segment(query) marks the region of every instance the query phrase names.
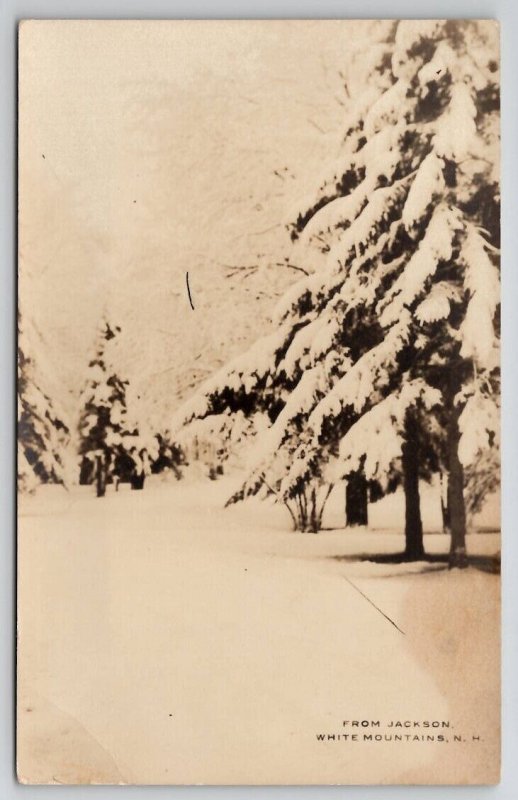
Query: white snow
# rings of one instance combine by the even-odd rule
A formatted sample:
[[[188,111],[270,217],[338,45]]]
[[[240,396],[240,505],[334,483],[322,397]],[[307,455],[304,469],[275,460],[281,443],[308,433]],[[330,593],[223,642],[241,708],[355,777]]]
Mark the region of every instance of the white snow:
[[[440,283],[433,285],[426,297],[417,307],[415,311],[415,316],[420,323],[430,322],[448,318],[451,308],[451,300],[460,300],[460,293],[457,287],[445,281]]]
[[[416,222],[421,219],[434,196],[441,193],[444,188],[443,168],[444,164],[443,160],[437,157],[436,153],[432,150],[422,161],[412,182],[401,216],[404,225],[410,231]]]
[[[454,765],[462,774],[464,753],[434,744],[399,744],[397,751],[368,742],[351,751],[347,745],[316,747],[316,733],[341,730],[342,719],[450,719],[471,734],[475,716],[485,717],[484,731],[490,732],[494,685],[477,670],[477,685],[463,680],[445,690],[444,675],[456,669],[458,653],[464,658],[463,675],[476,668],[477,654],[490,645],[497,607],[490,605],[498,580],[471,568],[465,574],[449,573],[441,563],[393,565],[335,559],[363,553],[395,552],[403,548],[401,500],[395,495],[371,508],[373,530],[334,530],[315,535],[288,532],[284,508],[254,500],[223,510],[222,501],[235,487],[237,481],[170,483],[150,479],[143,492],[119,491],[97,500],[90,489],[61,490],[48,487],[22,502],[19,541],[19,713],[25,729],[18,754],[20,775],[43,781],[233,783],[376,782],[393,780],[417,768],[430,775],[441,758],[441,780]],[[475,647],[466,648],[462,637],[465,608],[456,605],[460,593],[472,592],[471,614],[482,621]],[[469,535],[469,552],[493,554],[499,549],[497,534]],[[335,492],[327,519],[329,525],[343,520],[343,486]],[[425,536],[428,552],[447,552],[447,538],[437,533]],[[427,531],[440,505],[425,489]],[[402,635],[350,584],[350,580],[405,631]],[[493,743],[480,744],[481,759]]]
[[[482,453],[491,448],[491,440],[499,442],[500,418],[500,410],[498,400],[493,396],[485,396],[479,391],[468,398],[459,418],[459,426],[461,433],[459,445],[459,458],[465,467],[476,464]]]
[[[466,267],[465,281],[470,297],[465,317],[462,324],[462,355],[473,358],[479,368],[490,368],[494,366],[495,356],[494,352],[495,344],[493,330],[493,320],[500,297],[500,287],[499,272],[490,259],[487,251],[491,248],[474,227],[470,224],[461,252],[461,257]]]
[[[470,88],[463,82],[457,82],[452,86],[450,103],[446,112],[442,114],[435,126],[436,132],[433,142],[436,153],[441,156],[459,161],[468,156],[477,134],[477,129],[475,121],[477,110],[471,94]]]
[[[434,275],[441,260],[447,261],[451,257],[454,232],[462,227],[459,212],[445,203],[440,203],[434,210],[423,237],[419,244],[417,249],[408,261],[404,269],[385,297],[381,299],[379,306],[381,311],[380,320],[383,325],[389,324],[399,318],[405,306],[411,304],[421,292],[427,280]]]

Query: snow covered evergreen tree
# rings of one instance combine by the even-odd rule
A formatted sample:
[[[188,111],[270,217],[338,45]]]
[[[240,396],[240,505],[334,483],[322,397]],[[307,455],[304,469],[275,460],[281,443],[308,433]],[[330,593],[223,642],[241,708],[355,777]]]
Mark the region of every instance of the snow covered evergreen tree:
[[[391,63],[392,84],[370,108],[359,126],[366,139],[358,154],[372,147],[377,155],[365,163],[365,174],[345,198],[332,201],[307,220],[317,224],[319,215],[330,215],[335,229],[340,227],[338,269],[331,262],[319,275],[319,285],[302,285],[290,302],[295,309],[308,291],[312,297],[337,295],[342,309],[372,304],[384,338],[360,358],[307,419],[314,432],[313,449],[318,451],[323,424],[332,424],[353,410],[359,417],[341,440],[337,471],[363,466],[370,478],[389,473],[392,464],[402,459],[407,493],[407,534],[410,515],[415,530],[420,530],[415,445],[419,438],[416,422],[419,416],[433,439],[448,477],[448,502],[452,539],[451,564],[465,564],[465,515],[463,471],[498,443],[498,274],[495,248],[498,244],[499,207],[497,164],[498,122],[497,31],[493,23],[405,22],[397,26]],[[307,448],[302,448],[292,468],[294,481],[308,468]]]
[[[103,496],[111,473],[118,467],[123,469],[125,460],[129,462],[129,454],[138,432],[128,419],[126,397],[128,382],[119,376],[116,364],[116,338],[121,329],[105,321],[101,328],[93,357],[89,362],[87,382],[82,395],[82,410],[79,423],[79,453],[81,457],[80,484],[96,484],[97,496]]]
[[[65,452],[69,439],[69,429],[65,421],[65,415],[42,389],[36,367],[35,354],[41,352],[41,344],[37,332],[28,321],[18,328],[18,455],[17,459],[18,487],[20,492],[33,491],[40,483],[53,483],[66,484]]]
[[[185,455],[181,448],[172,440],[168,431],[156,434],[157,449],[151,465],[151,470],[153,474],[157,474],[170,470],[178,481],[182,477],[182,473],[181,469],[186,463]]]
[[[440,468],[447,475],[452,565],[465,566],[465,471],[498,445],[498,265],[499,203],[497,161],[498,125],[497,26],[490,22],[414,21],[389,24],[387,39],[379,44],[369,86],[352,109],[340,162],[294,225],[295,261],[311,272],[287,292],[274,314],[277,330],[206,383],[196,397],[177,415],[176,424],[188,424],[197,419],[228,436],[236,411],[251,420],[259,413],[269,427],[257,438],[249,478],[237,498],[268,488],[284,501],[303,508],[295,518],[300,527],[319,519],[315,492],[329,489],[336,480],[360,474],[386,491],[399,479],[405,487],[407,557],[423,555],[418,478]]]
[[[101,326],[93,354],[88,366],[87,382],[81,398],[82,407],[79,424],[80,484],[95,483],[98,496],[104,496],[107,483],[114,482],[117,489],[120,482],[130,482],[133,488],[143,488],[145,476],[152,473],[153,465],[160,455],[160,439],[147,418],[146,404],[127,379],[121,376],[123,361],[121,354],[121,328],[105,320]]]

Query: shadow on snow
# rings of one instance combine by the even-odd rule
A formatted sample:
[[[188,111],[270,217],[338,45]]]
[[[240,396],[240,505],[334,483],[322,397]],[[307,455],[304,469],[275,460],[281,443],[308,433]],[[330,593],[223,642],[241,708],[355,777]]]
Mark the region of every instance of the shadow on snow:
[[[331,560],[342,562],[370,562],[378,564],[397,564],[418,563],[424,565],[418,572],[423,573],[433,571],[437,571],[440,567],[425,566],[428,564],[443,564],[445,569],[449,569],[449,554],[425,554],[417,560],[408,556],[404,553],[386,554],[388,553],[364,553],[362,554],[331,556]],[[500,555],[468,555],[468,566],[490,574],[500,574]]]

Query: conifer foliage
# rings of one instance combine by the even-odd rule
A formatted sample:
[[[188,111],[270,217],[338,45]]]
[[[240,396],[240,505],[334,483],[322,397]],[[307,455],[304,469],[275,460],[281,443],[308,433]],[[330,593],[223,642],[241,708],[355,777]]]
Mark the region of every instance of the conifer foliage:
[[[41,386],[41,376],[37,373],[33,353],[41,351],[40,338],[34,327],[28,322],[18,326],[18,378],[17,382],[18,416],[18,446],[17,465],[18,489],[22,492],[32,492],[41,483],[67,484],[64,453],[69,440],[69,428],[65,421],[65,414],[59,410]]]
[[[80,483],[85,484],[96,483],[97,496],[104,496],[106,489],[106,485],[121,459],[127,458],[137,432],[128,419],[126,396],[128,382],[119,375],[116,364],[117,347],[116,342],[120,328],[105,321],[101,327],[93,356],[89,363],[87,381],[82,397],[82,409],[79,425]]]
[[[391,24],[387,38],[376,47],[376,64],[370,64],[369,90],[353,99],[340,158],[292,225],[293,259],[310,273],[288,290],[274,313],[275,331],[210,379],[176,417],[175,426],[205,425],[228,442],[236,415],[244,415],[255,432],[249,477],[234,499],[261,492],[274,494],[288,506],[297,528],[318,530],[324,503],[334,482],[360,475],[380,494],[401,482],[405,489],[407,557],[423,555],[418,479],[440,472],[446,476],[452,566],[465,566],[466,505],[479,503],[467,496],[472,488],[491,485],[487,472],[498,458],[499,336],[499,197],[497,164],[499,104],[496,26],[489,22],[407,21]]]

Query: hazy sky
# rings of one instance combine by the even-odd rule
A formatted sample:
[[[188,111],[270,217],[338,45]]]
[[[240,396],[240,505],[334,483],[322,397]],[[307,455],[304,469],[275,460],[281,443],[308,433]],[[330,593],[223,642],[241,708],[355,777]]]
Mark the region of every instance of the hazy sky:
[[[282,260],[290,245],[284,227],[305,194],[315,190],[328,160],[336,158],[343,129],[344,97],[339,73],[352,46],[357,46],[365,32],[365,23],[316,22],[24,22],[20,47],[20,282],[22,309],[32,316],[44,336],[50,357],[68,387],[74,389],[104,307],[135,334],[128,349],[136,362],[162,369],[177,358],[197,358],[209,342],[215,354],[232,352],[244,329],[262,322],[270,305],[267,297],[238,282],[230,293],[223,278],[225,265]],[[190,309],[185,289],[185,271],[190,275],[198,316]],[[226,324],[242,306],[243,326]]]

